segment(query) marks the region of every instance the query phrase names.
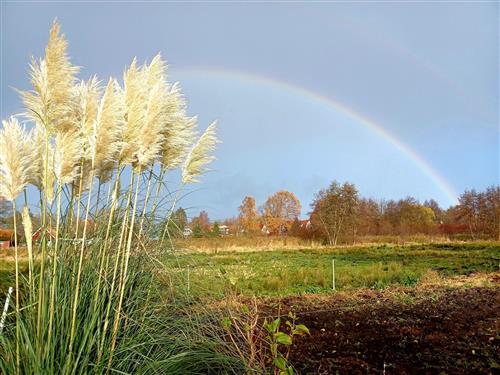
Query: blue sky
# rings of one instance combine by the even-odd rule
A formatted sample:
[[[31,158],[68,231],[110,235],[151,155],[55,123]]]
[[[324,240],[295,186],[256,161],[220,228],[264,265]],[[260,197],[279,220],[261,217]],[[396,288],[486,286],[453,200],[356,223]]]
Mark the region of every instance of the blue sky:
[[[334,180],[355,182],[362,195],[380,199],[413,196],[421,200],[433,197],[445,207],[453,203],[453,195],[469,188],[481,189],[499,182],[498,57],[498,3],[488,3],[280,3],[170,3],[54,2],[44,3],[2,2],[1,118],[21,111],[21,104],[13,88],[28,89],[27,70],[30,56],[42,56],[51,22],[57,16],[70,43],[69,51],[74,63],[83,67],[82,79],[94,74],[105,80],[110,76],[119,77],[135,55],[142,62],[160,52],[169,61],[171,80],[180,82],[187,96],[190,114],[198,114],[202,128],[218,118],[222,140],[213,169],[180,205],[191,207],[191,215],[205,208],[212,219],[233,216],[244,195],[254,195],[260,205],[274,191],[285,189],[295,192],[302,202],[304,217],[315,192]]]

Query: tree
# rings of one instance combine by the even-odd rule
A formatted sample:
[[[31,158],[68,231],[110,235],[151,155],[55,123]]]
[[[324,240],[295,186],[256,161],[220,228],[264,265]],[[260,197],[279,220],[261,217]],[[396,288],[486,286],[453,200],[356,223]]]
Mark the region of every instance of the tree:
[[[191,221],[191,227],[194,231],[196,227],[199,227],[200,232],[205,233],[209,232],[210,230],[210,224],[208,214],[208,213],[204,210],[200,212],[198,216],[193,218]]]
[[[301,224],[297,217],[295,218],[291,226],[290,231],[289,231],[291,236],[299,236],[301,233]]]
[[[398,234],[404,238],[407,234],[426,233],[430,233],[435,221],[435,216],[434,212],[431,208],[421,205],[418,201],[411,197],[408,197],[397,202],[397,216],[398,222],[397,226]]]
[[[177,225],[180,230],[182,231],[184,230],[186,226],[188,221],[187,219],[187,215],[185,211],[181,206],[180,208],[175,211],[173,215],[173,219]]]
[[[434,199],[429,199],[431,200],[426,200],[423,205],[425,207],[432,209],[433,212],[436,220],[440,224],[443,220],[443,211],[439,205]]]
[[[212,235],[217,237],[220,236],[220,227],[218,222],[216,221],[215,220],[212,230]]]
[[[178,238],[183,236],[183,232],[187,224],[187,216],[185,210],[181,207],[173,212],[171,216],[166,220],[168,220],[167,225],[168,234],[173,237]],[[163,228],[166,226],[163,224],[159,227]]]
[[[482,213],[481,218],[482,216],[485,226],[485,230],[492,238],[496,238],[500,242],[500,186],[490,186],[484,193],[483,204],[481,205]]]
[[[372,199],[366,199],[364,198],[359,201],[358,207],[357,224],[357,230],[358,234],[365,235],[376,235],[380,234],[381,220],[381,216],[382,218],[380,207],[378,203]]]
[[[285,190],[282,190],[269,197],[268,198],[263,206],[263,210],[264,216],[272,218],[276,218],[288,220],[293,220],[299,217],[301,212],[301,206],[300,202],[296,196],[292,193]]]
[[[347,230],[353,230],[358,204],[358,193],[354,185],[346,182],[342,185],[335,181],[328,188],[318,192],[312,205],[313,209],[311,216],[313,224],[322,230],[330,245],[336,245],[340,235]]]
[[[258,230],[258,216],[259,216],[257,211],[255,199],[250,196],[246,196],[243,200],[241,205],[238,207],[239,213],[239,217],[240,223],[243,229],[248,233]]]
[[[474,189],[470,190],[466,190],[459,198],[459,204],[456,209],[457,219],[465,223],[468,227],[470,234],[473,240],[477,233],[479,217],[479,197],[476,191]]]
[[[6,224],[10,226],[12,223],[12,215],[13,217],[12,205],[11,203],[1,197],[0,198],[0,225],[6,225]]]

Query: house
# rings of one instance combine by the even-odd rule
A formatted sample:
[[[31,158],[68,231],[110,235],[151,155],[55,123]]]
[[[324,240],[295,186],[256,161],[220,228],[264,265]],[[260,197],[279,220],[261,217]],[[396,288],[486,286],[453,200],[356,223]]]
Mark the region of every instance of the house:
[[[193,232],[191,228],[187,227],[185,227],[183,231],[183,235],[184,237],[188,237],[192,236]]]
[[[225,235],[229,235],[230,233],[230,231],[229,226],[225,225],[220,225],[219,228],[219,234],[224,236]]]
[[[0,248],[8,248],[14,245],[14,231],[10,229],[8,229],[0,228]]]

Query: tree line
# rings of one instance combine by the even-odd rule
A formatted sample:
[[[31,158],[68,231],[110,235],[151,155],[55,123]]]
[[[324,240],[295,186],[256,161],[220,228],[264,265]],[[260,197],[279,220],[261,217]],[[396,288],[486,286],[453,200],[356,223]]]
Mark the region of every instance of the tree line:
[[[334,180],[328,187],[316,193],[306,220],[300,220],[302,205],[294,193],[284,190],[271,195],[259,208],[254,197],[246,195],[238,209],[238,217],[225,219],[222,223],[230,228],[230,233],[237,235],[289,235],[320,240],[331,245],[354,242],[360,238],[370,236],[396,236],[403,241],[409,236],[417,235],[438,236],[453,239],[489,239],[500,240],[500,186],[491,186],[483,191],[467,190],[460,195],[458,204],[444,209],[433,199],[420,202],[411,196],[397,200],[376,200],[371,198],[361,197],[356,186],[350,182],[340,183]],[[194,217],[189,224],[186,218],[182,222],[199,232],[211,233],[210,221],[206,212],[202,211],[199,216]]]
[[[442,209],[434,199],[427,200],[422,203],[412,197],[408,197],[398,200],[382,200],[378,201],[368,198],[360,197],[355,185],[347,182],[343,184],[333,181],[329,187],[317,193],[312,204],[312,210],[310,218],[313,229],[308,235],[322,237],[330,244],[335,245],[340,241],[345,242],[353,241],[360,236],[380,236],[387,235],[398,236],[404,240],[409,235],[423,234],[432,236],[436,235],[466,239],[473,239],[484,238],[500,240],[500,186],[490,186],[484,191],[468,190],[460,195],[458,204],[447,209]]]

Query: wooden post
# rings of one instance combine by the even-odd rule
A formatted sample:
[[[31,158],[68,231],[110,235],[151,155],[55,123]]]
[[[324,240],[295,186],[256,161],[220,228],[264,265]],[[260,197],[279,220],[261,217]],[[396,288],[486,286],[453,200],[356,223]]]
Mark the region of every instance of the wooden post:
[[[190,293],[190,268],[188,265],[187,270],[187,290],[189,296]]]
[[[332,259],[332,289],[335,290],[336,290],[335,281],[335,261],[336,260]]]

